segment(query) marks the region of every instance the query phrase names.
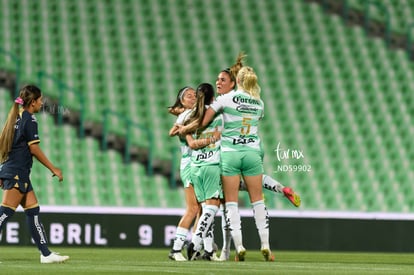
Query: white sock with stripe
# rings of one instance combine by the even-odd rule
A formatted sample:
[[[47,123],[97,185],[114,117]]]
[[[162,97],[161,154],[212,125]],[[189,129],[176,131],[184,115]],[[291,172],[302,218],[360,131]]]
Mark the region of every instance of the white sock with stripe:
[[[261,243],[262,248],[269,248],[269,218],[268,213],[263,200],[262,200],[252,203],[252,205],[254,213],[254,217],[256,225],[259,235]]]
[[[242,246],[242,239],[241,224],[241,220],[240,215],[238,209],[238,204],[235,202],[227,202],[225,205],[226,209],[226,213],[227,223],[229,224],[231,236],[232,236],[235,247],[238,249],[238,247]]]

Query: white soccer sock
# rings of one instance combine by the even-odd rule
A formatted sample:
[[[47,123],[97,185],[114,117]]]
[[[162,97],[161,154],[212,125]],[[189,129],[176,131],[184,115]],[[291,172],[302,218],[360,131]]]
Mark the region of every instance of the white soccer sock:
[[[283,188],[286,186],[284,186],[280,183],[274,179],[267,175],[263,175],[262,180],[262,185],[264,188],[274,192],[281,193],[283,192]]]
[[[230,251],[231,241],[231,236],[229,226],[227,222],[226,223],[225,207],[222,203],[220,207],[220,208],[222,212],[221,223],[222,229],[223,243],[222,250]]]
[[[228,202],[225,204],[226,210],[226,215],[227,223],[229,224],[230,228],[231,235],[236,249],[241,246],[242,246],[242,239],[241,224],[241,220],[240,215],[238,209],[238,204],[235,202]]]
[[[263,200],[262,200],[252,203],[252,205],[254,213],[254,218],[261,242],[261,247],[264,248],[269,248],[269,220],[268,213]]]
[[[181,227],[177,227],[176,232],[176,236],[174,240],[173,249],[175,251],[181,251],[187,236],[189,230],[185,228]]]
[[[213,222],[213,221],[218,210],[218,207],[214,205],[207,205],[203,208],[203,212],[198,222],[196,231],[194,234],[193,239],[194,247],[197,251],[201,250],[201,245],[203,241],[203,240],[206,236],[208,230]]]
[[[201,216],[200,216],[197,221],[197,224],[194,224],[191,231],[192,233],[191,238],[191,242],[194,243],[198,242],[199,240],[195,233],[196,233],[196,231],[198,224],[199,221]],[[202,202],[201,204],[202,214],[204,211],[204,207],[206,206],[205,202]]]
[[[205,238],[203,239],[204,247],[204,251],[212,252],[213,251],[214,235],[214,218],[213,220],[208,230],[207,230]]]

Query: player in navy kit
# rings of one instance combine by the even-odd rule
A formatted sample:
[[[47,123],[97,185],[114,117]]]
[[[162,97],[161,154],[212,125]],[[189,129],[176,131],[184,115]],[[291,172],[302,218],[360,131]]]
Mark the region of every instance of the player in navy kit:
[[[5,223],[12,217],[17,207],[21,205],[24,209],[26,216],[26,220],[32,237],[38,248],[41,253],[40,258],[40,263],[59,263],[68,260],[70,256],[63,256],[49,250],[45,232],[39,218],[39,213],[40,209],[30,178],[30,174],[33,162],[32,156],[34,156],[46,167],[51,171],[52,175],[58,177],[59,181],[63,180],[62,171],[53,165],[45,155],[39,146],[40,140],[38,133],[38,124],[34,113],[38,113],[42,106],[42,99],[41,90],[37,87],[33,85],[27,85],[20,90],[20,94],[13,105],[8,115],[8,117],[0,136],[0,187],[4,190],[2,201],[0,208],[0,231]]]

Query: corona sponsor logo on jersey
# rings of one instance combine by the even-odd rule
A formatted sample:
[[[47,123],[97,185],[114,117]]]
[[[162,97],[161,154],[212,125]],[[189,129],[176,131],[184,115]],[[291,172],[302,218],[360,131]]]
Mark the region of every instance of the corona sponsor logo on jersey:
[[[261,105],[259,100],[250,98],[243,97],[241,96],[237,96],[233,97],[233,102],[237,104],[241,104],[246,103],[250,104]]]

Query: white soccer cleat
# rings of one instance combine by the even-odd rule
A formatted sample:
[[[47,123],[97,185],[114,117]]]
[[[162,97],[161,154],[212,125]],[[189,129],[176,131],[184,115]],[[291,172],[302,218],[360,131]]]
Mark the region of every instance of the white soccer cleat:
[[[219,261],[221,260],[217,257],[216,252],[209,252],[205,251],[203,255],[201,257],[202,260],[213,261]]]
[[[170,253],[169,257],[171,260],[178,261],[187,261],[187,260],[183,255],[181,252],[182,251],[177,251],[179,252],[174,252]]]
[[[230,251],[225,249],[224,248],[221,252],[219,259],[219,261],[228,261],[230,257]]]
[[[58,253],[52,252],[49,256],[45,256],[41,255],[40,258],[40,262],[43,263],[47,264],[52,263],[62,263],[66,261],[70,258],[69,256],[59,255]]]
[[[211,257],[211,261],[222,261],[220,259],[215,252],[213,252],[213,256]]]

